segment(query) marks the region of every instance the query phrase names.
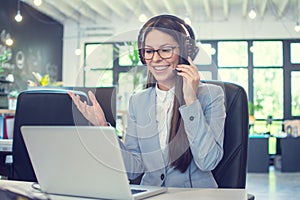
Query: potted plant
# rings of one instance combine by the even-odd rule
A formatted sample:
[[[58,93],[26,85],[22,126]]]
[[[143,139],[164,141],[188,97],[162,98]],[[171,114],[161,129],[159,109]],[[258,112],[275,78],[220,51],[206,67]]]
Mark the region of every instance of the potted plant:
[[[256,120],[256,119],[254,115],[256,114],[254,113],[263,109],[263,106],[261,105],[261,101],[260,99],[257,103],[257,104],[252,103],[254,102],[248,101],[248,109],[249,119],[249,124],[251,124],[250,122],[253,122],[253,125],[254,123]],[[250,120],[251,118],[251,121]]]
[[[256,120],[256,118],[254,116],[254,104],[250,101],[248,101],[248,108],[249,120],[249,124],[250,126],[254,124]]]

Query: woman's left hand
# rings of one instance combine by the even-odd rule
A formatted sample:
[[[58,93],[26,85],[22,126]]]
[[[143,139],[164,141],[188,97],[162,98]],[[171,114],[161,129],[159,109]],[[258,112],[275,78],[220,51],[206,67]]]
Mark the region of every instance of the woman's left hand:
[[[190,57],[188,57],[188,61],[190,65],[183,64],[179,64],[176,69],[178,71],[178,75],[183,77],[183,92],[184,98],[186,105],[189,105],[193,103],[197,98],[197,91],[200,79],[199,72],[198,74],[198,69],[195,65]]]

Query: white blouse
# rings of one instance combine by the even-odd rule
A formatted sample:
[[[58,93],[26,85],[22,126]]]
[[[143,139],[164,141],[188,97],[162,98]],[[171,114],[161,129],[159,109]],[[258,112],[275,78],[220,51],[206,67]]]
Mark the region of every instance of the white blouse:
[[[161,149],[165,148],[168,142],[170,128],[172,115],[173,111],[174,95],[175,88],[174,87],[167,91],[160,90],[156,83],[156,118],[159,134]]]

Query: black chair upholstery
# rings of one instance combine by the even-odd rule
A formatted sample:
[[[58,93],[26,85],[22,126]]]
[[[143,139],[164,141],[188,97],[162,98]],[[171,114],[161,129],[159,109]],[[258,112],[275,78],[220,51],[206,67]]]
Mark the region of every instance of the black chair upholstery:
[[[245,188],[246,183],[247,161],[248,133],[248,102],[247,95],[243,87],[236,84],[226,82],[216,81],[205,81],[206,83],[218,85],[222,87],[225,93],[226,115],[225,125],[224,140],[224,155],[221,161],[218,165],[213,171],[214,176],[220,188]]]
[[[74,105],[66,90],[28,90],[20,93],[17,102],[17,107],[15,115],[15,120],[13,138],[13,160],[11,168],[11,174],[8,178],[12,180],[31,181],[37,181],[24,142],[23,138],[20,131],[20,127],[24,125],[89,125],[88,121],[81,114]],[[88,102],[88,99],[85,93],[81,92],[74,92],[80,95],[81,99]]]
[[[220,188],[245,188],[246,184],[247,164],[247,157],[249,126],[248,104],[248,100],[247,95],[243,87],[233,83],[218,81],[203,81],[209,84],[213,84],[221,86],[223,88],[225,95],[226,117],[225,121],[224,144],[223,146],[224,150],[224,154],[222,159],[218,165],[213,171],[213,174]],[[255,198],[253,194],[248,194],[248,200],[254,200]]]

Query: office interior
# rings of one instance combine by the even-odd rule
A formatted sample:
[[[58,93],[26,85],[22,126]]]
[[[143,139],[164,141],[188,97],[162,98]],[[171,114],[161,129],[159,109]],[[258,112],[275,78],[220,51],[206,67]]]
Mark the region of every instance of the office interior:
[[[2,115],[3,120],[14,114],[15,95],[31,87],[116,87],[115,125],[120,137],[125,134],[127,105],[130,94],[141,89],[145,80],[146,69],[138,60],[136,42],[138,32],[146,18],[163,13],[175,14],[185,19],[194,28],[200,51],[195,61],[202,80],[216,80],[235,83],[242,86],[247,93],[249,113],[248,175],[252,192],[258,200],[261,192],[261,199],[277,199],[271,194],[278,192],[273,186],[287,180],[281,176],[300,177],[300,163],[298,158],[300,150],[300,90],[298,84],[300,77],[300,0],[254,0],[202,1],[141,0],[91,1],[13,0],[0,0],[1,62],[1,91],[6,94],[1,96],[0,103],[1,110],[7,110]],[[292,189],[300,185],[292,181],[286,182],[285,191],[278,197],[292,199],[300,193]],[[273,189],[262,190],[258,187],[272,187]],[[13,44],[6,44],[7,39],[12,39]],[[288,193],[297,195],[285,197]],[[256,181],[264,184],[256,186]]]

